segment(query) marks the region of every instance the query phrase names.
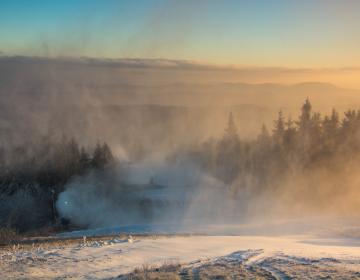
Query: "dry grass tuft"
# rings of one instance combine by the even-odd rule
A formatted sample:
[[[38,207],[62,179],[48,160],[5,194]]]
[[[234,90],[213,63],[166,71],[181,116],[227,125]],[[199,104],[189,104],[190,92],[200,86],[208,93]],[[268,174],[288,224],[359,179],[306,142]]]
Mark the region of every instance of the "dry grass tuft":
[[[164,264],[159,267],[153,266],[151,266],[147,264],[145,264],[141,267],[137,268],[131,273],[127,275],[121,276],[117,279],[138,280],[177,280],[181,279],[179,276],[179,271],[181,267],[180,264],[173,262],[165,262]]]

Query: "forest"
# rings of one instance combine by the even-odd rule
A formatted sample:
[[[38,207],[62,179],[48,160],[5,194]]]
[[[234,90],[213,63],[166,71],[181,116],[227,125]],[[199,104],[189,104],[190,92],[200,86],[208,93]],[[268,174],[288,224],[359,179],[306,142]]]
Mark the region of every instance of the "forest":
[[[240,198],[245,192],[253,194],[251,198],[264,197],[272,208],[277,208],[274,203],[286,205],[281,209],[291,212],[296,206],[302,215],[308,210],[321,209],[325,212],[337,205],[337,211],[350,213],[354,215],[359,214],[357,209],[360,202],[354,197],[358,188],[358,179],[357,172],[360,161],[360,110],[347,110],[341,118],[334,108],[330,115],[323,115],[313,111],[310,102],[307,98],[300,110],[298,119],[286,118],[280,110],[270,132],[263,124],[258,136],[252,140],[241,140],[241,128],[237,128],[232,114],[230,114],[227,126],[222,137],[218,139],[210,139],[192,151],[190,155],[199,166],[229,186],[230,198],[235,199]],[[241,210],[246,211],[251,202],[247,202]]]
[[[230,114],[223,135],[192,146],[185,151],[174,151],[165,160],[171,162],[185,159],[193,164],[203,172],[212,176],[219,182],[228,199],[234,201],[236,212],[247,213],[256,205],[259,211],[263,211],[271,204],[291,205],[289,212],[294,209],[300,212],[325,209],[329,210],[333,204],[337,204],[337,211],[347,211],[356,209],[357,200],[348,200],[343,206],[341,200],[345,197],[349,197],[357,187],[354,177],[360,162],[360,110],[347,110],[341,118],[337,111],[333,110],[330,115],[323,115],[312,110],[312,106],[308,98],[300,109],[300,113],[298,119],[286,118],[280,110],[271,130],[263,125],[257,137],[251,140],[241,138],[241,127],[237,127],[234,115]],[[57,198],[71,181],[95,171],[100,173],[117,166],[125,165],[115,157],[109,145],[99,143],[93,148],[82,147],[75,139],[64,136],[57,140],[46,137],[34,144],[12,147],[1,147],[0,152],[0,227],[13,229],[22,232],[48,227],[61,226],[64,222],[58,214],[55,205]],[[266,197],[266,201],[257,199]]]
[[[115,159],[109,146],[105,143],[101,144],[99,143],[92,149],[87,149],[83,147],[73,138],[68,138],[64,136],[57,141],[48,137],[43,137],[41,141],[36,143],[8,148],[3,147],[0,151],[0,226],[7,228],[12,228],[21,232],[56,224],[58,218],[55,203],[58,196],[64,189],[65,185],[72,179],[77,176],[81,176],[94,169],[103,169],[114,163]]]

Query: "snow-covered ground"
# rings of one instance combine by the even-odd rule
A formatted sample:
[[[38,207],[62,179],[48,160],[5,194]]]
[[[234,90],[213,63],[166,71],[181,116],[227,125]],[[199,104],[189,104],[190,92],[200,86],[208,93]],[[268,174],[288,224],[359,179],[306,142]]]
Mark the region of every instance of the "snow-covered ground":
[[[123,239],[115,237],[94,241],[81,240],[64,245],[60,242],[55,245],[40,246],[36,245],[22,248],[1,249],[0,254],[0,279],[103,279],[116,277],[130,272],[136,268],[146,265],[157,266],[170,262],[178,263],[188,266],[198,267],[204,264],[237,261],[247,267],[258,267],[268,272],[276,279],[306,279],[319,278],[328,276],[334,279],[360,279],[360,239],[338,238],[321,238],[316,239],[304,236],[283,236],[279,237],[251,236],[194,236],[162,236],[134,237],[134,239]]]

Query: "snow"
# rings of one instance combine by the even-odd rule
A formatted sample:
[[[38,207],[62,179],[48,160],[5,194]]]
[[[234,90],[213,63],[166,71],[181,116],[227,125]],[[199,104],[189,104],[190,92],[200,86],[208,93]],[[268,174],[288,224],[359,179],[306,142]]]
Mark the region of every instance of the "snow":
[[[358,275],[360,278],[360,245],[357,239],[320,238],[315,239],[307,236],[289,236],[277,237],[255,236],[200,236],[167,236],[129,237],[125,239],[110,237],[105,240],[90,241],[82,240],[65,245],[47,246],[40,247],[35,246],[28,248],[18,247],[0,250],[0,279],[52,279],[56,278],[97,279],[109,278],[130,272],[135,268],[145,265],[161,265],[167,262],[171,261],[183,264],[195,264],[199,265],[205,262],[215,262],[220,259],[229,261],[236,258],[240,261],[244,261],[247,266],[256,264],[275,275],[302,275],[322,275],[331,268],[332,273]]]

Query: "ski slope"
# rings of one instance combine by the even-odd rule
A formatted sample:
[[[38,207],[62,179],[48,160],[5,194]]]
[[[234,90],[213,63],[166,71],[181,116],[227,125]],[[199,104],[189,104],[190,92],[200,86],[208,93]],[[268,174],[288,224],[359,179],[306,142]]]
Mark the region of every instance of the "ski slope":
[[[359,239],[341,238],[314,238],[303,236],[284,236],[280,237],[252,236],[155,236],[136,237],[129,239],[122,239],[118,237],[112,237],[96,241],[79,240],[66,244],[59,241],[56,245],[48,245],[7,248],[0,251],[0,279],[104,279],[113,278],[130,272],[136,268],[147,266],[159,266],[171,262],[191,266],[208,263],[216,264],[217,260],[227,261],[236,259],[246,267],[258,267],[269,272],[276,279],[294,279],[331,276],[336,279],[360,279],[360,243]],[[225,258],[232,255],[232,259]]]

